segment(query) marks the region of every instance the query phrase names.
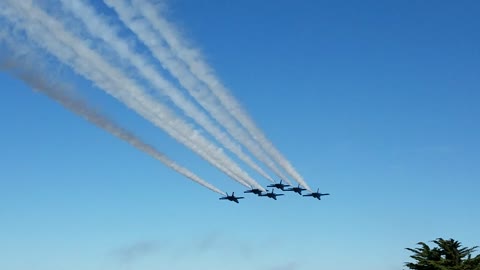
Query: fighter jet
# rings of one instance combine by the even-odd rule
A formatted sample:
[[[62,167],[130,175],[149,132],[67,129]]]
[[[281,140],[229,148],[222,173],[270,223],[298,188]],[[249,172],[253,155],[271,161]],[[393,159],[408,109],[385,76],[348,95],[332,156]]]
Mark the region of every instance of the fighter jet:
[[[285,191],[285,187],[291,186],[288,184],[282,184],[282,180],[280,180],[280,183],[277,183],[269,185],[266,187],[271,187],[281,189],[279,190]]]
[[[262,192],[260,189],[251,189],[243,192],[246,193],[251,193],[255,194],[259,196],[263,193]]]
[[[328,193],[324,193],[324,194],[319,192],[319,189],[317,189],[317,192],[314,192],[306,195],[302,195],[305,197],[310,196],[319,200],[321,200],[321,196],[331,195]]]
[[[238,203],[239,203],[238,199],[244,199],[244,197],[235,197],[234,192],[232,192],[232,195],[228,195],[228,193],[225,194],[228,196],[219,198],[219,200],[227,200],[232,201]]]
[[[275,200],[277,200],[277,196],[282,196],[285,194],[278,194],[274,193],[274,192],[273,188],[271,192],[268,192],[268,189],[267,192],[265,194],[261,194],[258,196],[265,196],[271,198]]]
[[[289,188],[284,191],[292,191],[299,194],[300,195],[302,195],[302,191],[303,191],[307,190],[303,188],[298,185],[298,187]]]

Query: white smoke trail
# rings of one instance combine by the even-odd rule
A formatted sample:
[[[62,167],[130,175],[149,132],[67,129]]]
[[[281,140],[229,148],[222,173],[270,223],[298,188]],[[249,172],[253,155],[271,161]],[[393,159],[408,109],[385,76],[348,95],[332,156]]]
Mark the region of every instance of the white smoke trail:
[[[117,55],[129,61],[135,66],[142,76],[150,82],[154,87],[158,91],[162,94],[168,96],[173,102],[177,106],[185,112],[185,114],[195,121],[207,131],[225,147],[265,178],[273,182],[273,179],[256,164],[248,155],[244,153],[240,145],[231,140],[229,136],[224,132],[200,109],[183,95],[181,91],[164,78],[144,56],[131,49],[125,41],[118,36],[114,27],[91,7],[84,3],[84,0],[71,1],[69,0],[61,0],[62,4],[78,18],[84,24],[91,35],[101,39],[116,51]]]
[[[158,8],[146,0],[132,0],[133,4],[132,6],[134,10],[138,10],[143,16],[149,20],[151,25],[163,36],[165,41],[170,47],[173,53],[187,65],[191,73],[208,86],[212,93],[218,98],[221,103],[230,113],[234,117],[247,129],[250,134],[273,159],[294,179],[301,185],[310,190],[310,188],[302,177],[291,164],[273,145],[266,137],[231,94],[229,90],[217,79],[211,68],[205,63],[197,50],[188,47],[185,42],[176,31],[174,26],[158,14]]]
[[[222,106],[218,106],[216,98],[210,92],[203,83],[193,76],[184,63],[178,60],[176,56],[172,54],[161,37],[153,30],[148,21],[141,19],[136,8],[128,4],[123,0],[104,0],[105,3],[116,11],[120,18],[152,52],[154,56],[158,59],[167,70],[178,79],[180,83],[189,93],[203,108],[209,112],[212,117],[225,127],[228,132],[238,141],[244,145],[254,156],[269,168],[277,175],[289,182],[287,178],[256,142],[251,139],[247,131],[237,125],[236,120],[231,116],[231,112],[227,111]]]
[[[193,181],[221,195],[225,195],[225,193],[187,169],[181,166],[172,160],[152,146],[144,142],[133,133],[119,126],[112,120],[96,111],[84,101],[70,94],[69,91],[64,91],[72,87],[63,83],[53,82],[47,79],[44,71],[37,68],[34,70],[30,68],[38,65],[38,61],[21,61],[12,56],[7,59],[1,59],[0,66],[0,70],[5,70],[28,85],[33,89],[43,94],[54,100],[69,110],[102,129],[125,141],[136,148],[148,154],[161,162],[165,165]],[[17,51],[19,44],[15,42],[14,45]],[[3,32],[0,38],[5,39]]]
[[[181,119],[175,116],[173,112],[161,104],[153,101],[145,94],[139,86],[126,75],[108,63],[99,55],[86,46],[84,42],[72,35],[64,29],[64,26],[27,0],[23,1],[6,0],[9,4],[0,10],[0,14],[12,21],[16,27],[21,26],[32,40],[63,62],[69,65],[76,72],[95,83],[100,88],[119,100],[157,126],[163,129],[171,136],[189,148],[236,181],[248,187],[250,186],[261,187],[223,153],[221,148],[217,148],[203,137],[190,125]]]

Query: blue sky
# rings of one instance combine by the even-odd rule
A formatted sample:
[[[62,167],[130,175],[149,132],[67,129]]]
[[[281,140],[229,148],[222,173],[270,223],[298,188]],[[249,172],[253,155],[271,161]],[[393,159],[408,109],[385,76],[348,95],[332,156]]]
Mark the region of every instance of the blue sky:
[[[440,237],[457,239],[468,246],[478,245],[480,219],[477,214],[480,167],[479,117],[480,81],[479,19],[480,3],[472,1],[315,1],[197,1],[169,1],[169,18],[176,23],[190,42],[201,50],[209,63],[275,145],[295,166],[311,186],[333,194],[320,202],[290,194],[275,201],[249,196],[238,205],[218,200],[216,194],[188,180],[139,151],[90,124],[6,74],[0,72],[0,147],[3,153],[0,157],[0,268],[13,270],[98,269],[224,269],[300,270],[322,267],[328,269],[400,269],[408,258],[405,247]],[[242,187],[116,101],[65,69],[59,75],[70,80],[98,107],[182,164],[225,191],[242,193]],[[102,4],[96,8],[109,12]],[[264,185],[269,184],[252,173]]]

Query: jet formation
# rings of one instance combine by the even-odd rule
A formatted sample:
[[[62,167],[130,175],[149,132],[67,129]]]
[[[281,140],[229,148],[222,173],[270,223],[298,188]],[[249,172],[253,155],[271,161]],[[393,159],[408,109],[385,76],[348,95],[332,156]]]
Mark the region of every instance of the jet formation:
[[[296,187],[290,187],[290,185],[282,183],[282,180],[279,181],[281,182],[272,184],[267,186],[272,188],[270,192],[269,192],[268,188],[265,193],[262,190],[254,188],[244,191],[244,193],[251,193],[256,195],[260,197],[265,197],[270,198],[276,200],[278,196],[282,196],[285,194],[279,193],[275,193],[274,189],[276,188],[283,191],[289,191],[297,193],[305,197],[311,197],[320,200],[322,196],[331,195],[328,193],[320,193],[318,188],[316,192],[312,192],[308,194],[303,195],[302,192],[307,190],[299,185]],[[232,191],[232,195],[228,195],[228,193],[226,193],[227,196],[219,198],[221,200],[228,200],[234,202],[239,203],[238,199],[244,199],[244,197],[236,197]]]

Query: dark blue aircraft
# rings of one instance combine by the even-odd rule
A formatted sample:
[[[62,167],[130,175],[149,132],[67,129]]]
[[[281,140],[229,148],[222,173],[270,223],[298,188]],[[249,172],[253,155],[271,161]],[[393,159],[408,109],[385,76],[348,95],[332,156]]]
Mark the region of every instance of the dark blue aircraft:
[[[321,200],[321,196],[326,196],[331,194],[327,193],[321,193],[320,194],[319,189],[317,189],[317,192],[309,193],[311,194],[303,195],[303,196],[307,197],[309,196],[315,198],[319,200]]]
[[[298,185],[298,187],[296,187],[285,189],[285,191],[292,191],[299,194],[300,195],[302,195],[302,191],[303,191],[307,190],[303,188]]]
[[[246,193],[251,193],[255,194],[259,196],[263,193],[262,192],[260,189],[251,189],[243,192]]]
[[[238,203],[239,203],[238,199],[244,199],[244,197],[235,197],[234,192],[232,192],[232,195],[228,195],[228,193],[225,194],[228,196],[219,198],[219,200],[227,200],[232,201]]]
[[[277,183],[269,185],[266,187],[271,187],[281,189],[279,190],[285,191],[285,187],[291,186],[288,184],[282,184],[282,180],[280,180],[280,183]]]
[[[275,200],[277,200],[277,196],[282,196],[285,194],[278,194],[274,193],[274,192],[273,188],[271,192],[268,192],[268,189],[267,192],[265,194],[261,194],[258,196],[263,196],[271,198]]]

